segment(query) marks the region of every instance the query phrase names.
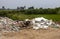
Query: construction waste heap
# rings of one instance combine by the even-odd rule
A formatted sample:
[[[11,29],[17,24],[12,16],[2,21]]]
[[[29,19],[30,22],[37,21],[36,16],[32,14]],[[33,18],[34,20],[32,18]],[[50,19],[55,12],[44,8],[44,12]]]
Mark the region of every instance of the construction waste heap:
[[[17,20],[15,21],[6,17],[0,17],[0,31],[4,31],[2,32],[7,31],[18,31],[24,28],[26,28],[30,27],[36,30],[41,28],[44,29],[48,29],[48,27],[59,27],[60,25],[58,24],[57,24],[51,20],[45,19],[44,17],[40,17],[29,20],[30,19],[26,19],[23,21],[19,21]]]

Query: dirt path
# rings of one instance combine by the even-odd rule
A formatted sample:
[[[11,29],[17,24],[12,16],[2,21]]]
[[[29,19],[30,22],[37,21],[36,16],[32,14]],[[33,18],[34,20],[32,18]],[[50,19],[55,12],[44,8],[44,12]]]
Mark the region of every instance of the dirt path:
[[[28,29],[20,30],[20,32],[12,32],[8,33],[10,32],[6,33],[2,33],[0,36],[0,39],[60,39],[60,29],[52,28],[51,28],[47,30],[40,29],[42,30],[38,30]]]

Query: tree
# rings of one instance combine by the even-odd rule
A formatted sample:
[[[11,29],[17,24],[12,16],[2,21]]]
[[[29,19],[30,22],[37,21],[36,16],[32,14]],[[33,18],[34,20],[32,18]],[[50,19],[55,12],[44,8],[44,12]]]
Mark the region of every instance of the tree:
[[[5,10],[5,6],[2,6],[2,9]]]
[[[20,10],[24,10],[26,7],[25,5],[24,7],[20,7]]]
[[[29,9],[34,9],[33,5],[32,7],[27,8]]]
[[[17,7],[17,10],[20,10],[20,7]]]

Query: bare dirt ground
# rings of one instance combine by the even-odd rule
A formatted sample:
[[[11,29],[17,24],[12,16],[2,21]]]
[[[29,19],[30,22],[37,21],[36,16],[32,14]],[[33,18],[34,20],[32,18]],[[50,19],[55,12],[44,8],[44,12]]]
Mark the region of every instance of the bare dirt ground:
[[[0,32],[0,39],[60,39],[60,29],[56,28],[50,28],[47,30],[41,29],[39,30],[27,29],[20,30],[19,32],[4,32],[6,33]]]

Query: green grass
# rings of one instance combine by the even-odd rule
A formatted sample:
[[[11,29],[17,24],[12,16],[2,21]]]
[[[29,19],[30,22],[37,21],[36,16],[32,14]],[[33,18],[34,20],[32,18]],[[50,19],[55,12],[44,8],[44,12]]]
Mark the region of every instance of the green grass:
[[[12,16],[12,20],[14,15],[15,18],[13,19],[15,19],[19,20],[17,19],[21,20],[28,19],[32,19],[38,17],[44,17],[48,19],[52,19],[54,21],[60,21],[60,14],[41,14],[37,15],[33,14],[32,15],[20,14],[15,14]]]

